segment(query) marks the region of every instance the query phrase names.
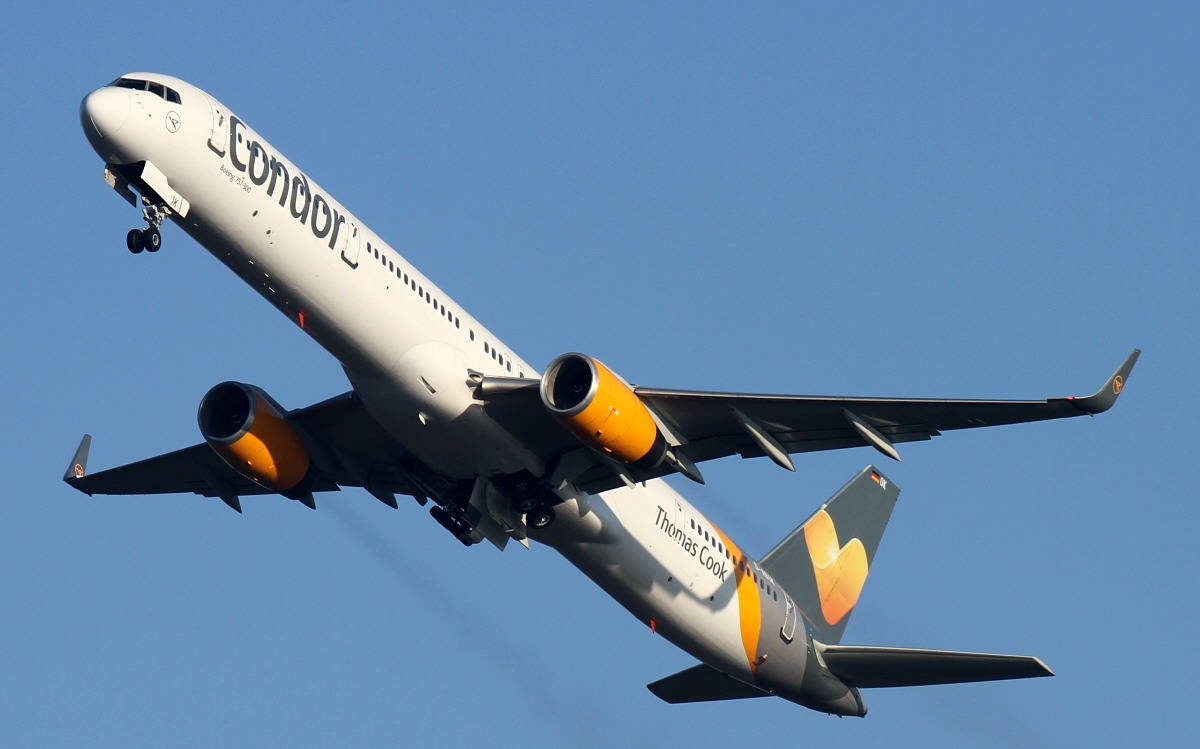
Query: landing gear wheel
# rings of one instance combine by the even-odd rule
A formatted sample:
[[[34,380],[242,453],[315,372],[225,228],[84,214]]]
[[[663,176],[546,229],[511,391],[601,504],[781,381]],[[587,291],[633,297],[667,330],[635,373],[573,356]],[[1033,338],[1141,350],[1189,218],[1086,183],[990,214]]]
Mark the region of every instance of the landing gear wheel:
[[[132,229],[127,234],[126,241],[128,250],[132,253],[136,254],[141,252],[145,248],[142,230]]]
[[[156,252],[161,248],[162,241],[160,232],[153,226],[142,231],[142,243],[149,252]]]
[[[537,498],[528,495],[523,497],[516,502],[516,508],[520,514],[525,514],[530,513],[537,505]]]
[[[555,512],[551,507],[540,506],[529,512],[526,516],[526,522],[531,528],[538,529],[543,529],[549,526],[553,521],[555,517]]]

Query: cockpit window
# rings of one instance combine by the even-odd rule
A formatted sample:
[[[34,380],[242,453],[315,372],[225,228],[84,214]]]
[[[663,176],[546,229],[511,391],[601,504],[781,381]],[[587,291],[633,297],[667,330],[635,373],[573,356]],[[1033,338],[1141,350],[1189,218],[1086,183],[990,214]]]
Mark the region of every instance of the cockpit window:
[[[181,104],[181,99],[179,93],[172,89],[162,84],[139,79],[125,78],[120,78],[109,85],[135,90],[148,91],[172,103]]]

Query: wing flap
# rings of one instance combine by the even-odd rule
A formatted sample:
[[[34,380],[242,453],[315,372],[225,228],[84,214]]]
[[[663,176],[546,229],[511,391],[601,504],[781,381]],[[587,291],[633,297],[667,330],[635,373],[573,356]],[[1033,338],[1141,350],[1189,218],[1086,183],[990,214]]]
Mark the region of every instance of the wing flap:
[[[1054,676],[1052,672],[1038,657],[953,651],[842,645],[818,645],[820,654],[830,672],[849,685],[863,688],[916,686]]]

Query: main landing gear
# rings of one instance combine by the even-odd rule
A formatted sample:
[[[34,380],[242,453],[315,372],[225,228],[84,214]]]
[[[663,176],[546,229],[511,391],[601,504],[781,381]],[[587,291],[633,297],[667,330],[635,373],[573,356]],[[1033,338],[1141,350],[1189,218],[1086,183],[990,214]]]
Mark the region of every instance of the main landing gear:
[[[549,526],[553,521],[555,517],[555,512],[553,508],[543,504],[539,504],[526,514],[526,523],[530,528],[537,529],[543,529]]]
[[[524,522],[529,528],[541,530],[547,527],[554,521],[555,513],[553,506],[559,499],[541,483],[526,471],[522,471],[515,474],[493,477],[493,482],[512,499],[512,509],[519,515],[524,516]]]
[[[164,220],[170,213],[170,209],[164,205],[142,201],[146,203],[142,214],[148,225],[145,229],[132,229],[127,233],[126,244],[130,252],[136,254],[146,250],[153,253],[160,249],[162,242],[161,234],[159,228]]]
[[[472,529],[461,516],[461,510],[454,513],[440,506],[436,505],[431,508],[430,513],[441,525],[449,531],[462,543],[466,546],[470,546],[479,541],[470,537]]]

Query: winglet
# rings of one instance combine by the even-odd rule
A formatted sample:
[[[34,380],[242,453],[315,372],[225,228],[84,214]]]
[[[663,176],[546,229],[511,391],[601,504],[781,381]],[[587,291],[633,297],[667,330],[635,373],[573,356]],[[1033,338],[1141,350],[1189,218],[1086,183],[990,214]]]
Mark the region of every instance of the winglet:
[[[1072,397],[1068,399],[1085,412],[1092,414],[1102,413],[1113,406],[1124,387],[1141,351],[1135,348],[1117,370],[1096,393],[1089,396],[1077,398]]]
[[[90,434],[85,434],[82,438],[70,464],[64,474],[63,479],[68,484],[74,485],[75,480],[83,478],[86,473],[86,467],[92,438]]]

